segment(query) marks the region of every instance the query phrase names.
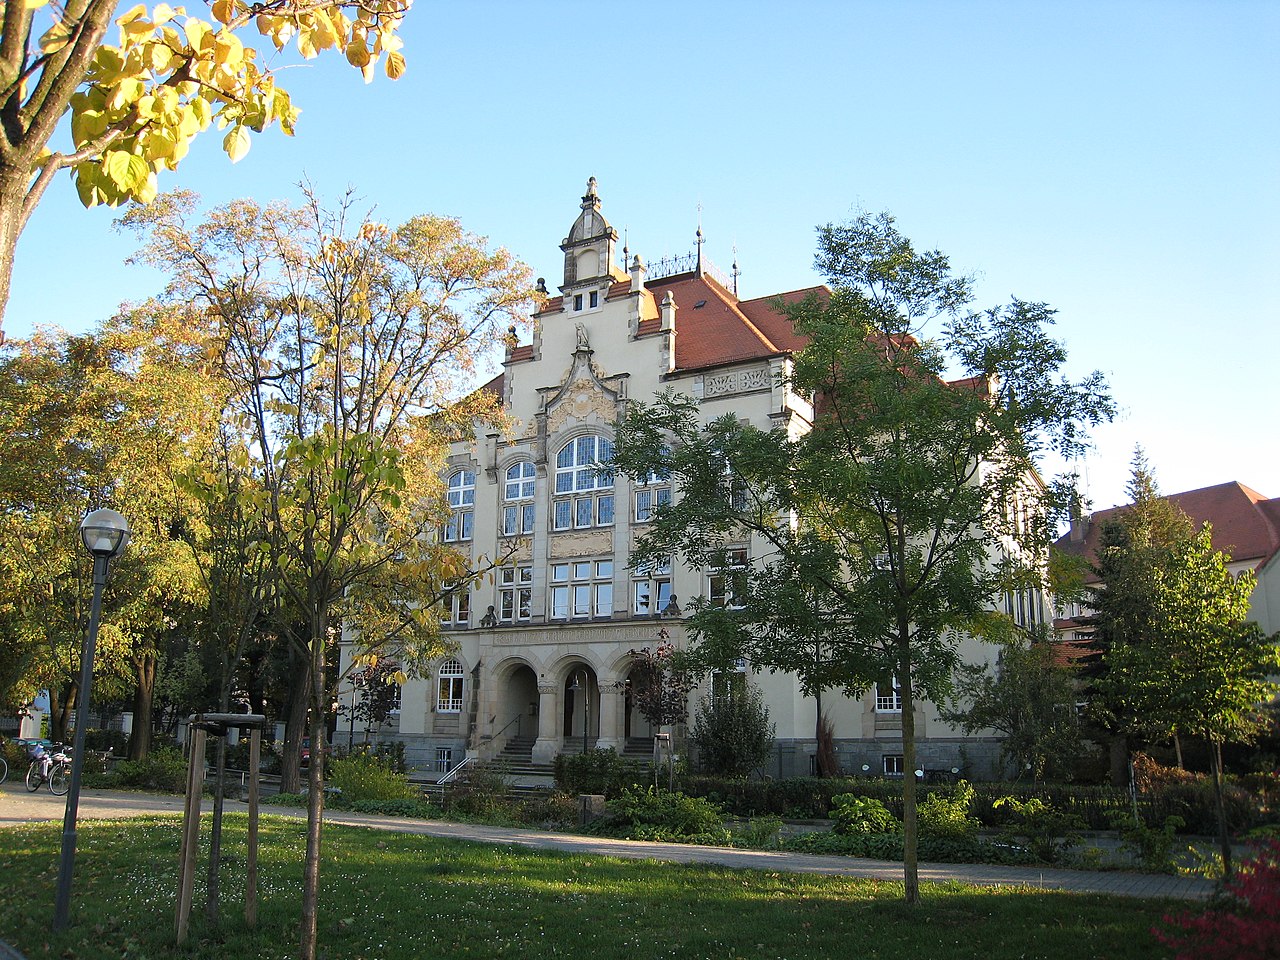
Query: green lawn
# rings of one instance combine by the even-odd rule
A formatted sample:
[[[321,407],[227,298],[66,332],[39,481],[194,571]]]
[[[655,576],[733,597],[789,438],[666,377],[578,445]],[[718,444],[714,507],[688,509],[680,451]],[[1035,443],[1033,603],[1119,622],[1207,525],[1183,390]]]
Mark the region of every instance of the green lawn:
[[[1148,931],[1171,904],[1027,890],[986,890],[953,884],[924,886],[924,902],[914,911],[901,905],[901,884],[629,861],[522,850],[330,825],[325,835],[320,932],[321,956],[334,960],[393,960],[399,958],[573,957],[630,960],[657,958],[963,958],[1167,958]],[[249,933],[242,922],[245,817],[231,816],[224,837],[222,926],[213,929],[203,919],[203,861],[188,949],[172,947],[179,821],[171,817],[81,824],[70,930],[56,937],[49,932],[61,829],[53,824],[0,830],[0,870],[6,895],[0,899],[0,936],[31,958],[289,958],[295,955],[304,837],[299,821],[265,817],[261,833],[259,930]]]

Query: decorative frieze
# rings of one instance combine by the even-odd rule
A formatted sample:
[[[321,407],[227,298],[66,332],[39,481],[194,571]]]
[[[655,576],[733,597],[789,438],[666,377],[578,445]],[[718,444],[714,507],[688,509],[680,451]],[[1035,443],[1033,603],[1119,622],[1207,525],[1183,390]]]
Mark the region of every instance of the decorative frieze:
[[[703,376],[702,395],[704,399],[747,393],[770,389],[772,385],[769,367],[764,365],[739,370],[731,370]]]

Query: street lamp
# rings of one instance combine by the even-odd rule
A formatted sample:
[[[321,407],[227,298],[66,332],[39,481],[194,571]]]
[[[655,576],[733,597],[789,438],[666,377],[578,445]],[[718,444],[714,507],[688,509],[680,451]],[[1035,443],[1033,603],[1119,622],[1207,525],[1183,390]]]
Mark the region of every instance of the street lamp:
[[[71,777],[66,805],[53,925],[55,930],[63,930],[67,926],[76,842],[76,826],[93,672],[93,665],[101,610],[102,594],[111,561],[123,553],[130,539],[129,522],[118,512],[108,509],[100,509],[90,513],[82,520],[79,530],[82,543],[93,558],[93,587],[88,635],[83,652],[80,684],[76,707],[76,720]]]
[[[580,672],[582,679],[580,684],[578,678],[579,674],[575,673],[573,682],[569,689],[576,693],[581,689],[583,696],[584,727],[583,734],[583,755],[587,755],[588,749],[589,725],[589,689],[588,685],[589,679],[587,672],[584,668]]]

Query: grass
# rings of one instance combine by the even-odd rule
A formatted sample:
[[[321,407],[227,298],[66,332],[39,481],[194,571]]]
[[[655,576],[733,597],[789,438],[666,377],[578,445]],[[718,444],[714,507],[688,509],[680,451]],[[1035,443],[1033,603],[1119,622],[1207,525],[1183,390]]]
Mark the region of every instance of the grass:
[[[330,825],[326,826],[319,930],[322,957],[332,960],[407,960],[426,957],[531,958],[586,956],[603,960],[650,958],[826,958],[854,953],[863,958],[1065,958],[1163,958],[1169,955],[1148,932],[1171,904],[1010,888],[982,889],[955,884],[923,885],[923,903],[913,910],[901,904],[901,884],[561,854]],[[181,951],[172,945],[179,821],[171,816],[80,825],[71,928],[58,936],[49,931],[60,839],[58,825],[42,824],[0,830],[0,875],[5,877],[6,896],[0,900],[0,936],[28,957],[89,958],[291,958],[296,952],[304,836],[297,820],[264,817],[259,862],[259,928],[249,932],[242,921],[245,817],[232,815],[223,836],[222,924],[205,922],[202,858],[189,943]]]

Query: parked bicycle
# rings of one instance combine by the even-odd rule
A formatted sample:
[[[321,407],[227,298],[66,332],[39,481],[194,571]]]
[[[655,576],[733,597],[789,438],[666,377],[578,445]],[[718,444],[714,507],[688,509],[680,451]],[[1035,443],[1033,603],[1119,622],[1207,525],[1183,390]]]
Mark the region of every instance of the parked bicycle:
[[[4,783],[7,780],[9,769],[7,762],[1,752],[0,755],[0,784]]]
[[[54,744],[52,753],[48,751],[40,744],[36,744],[30,749],[31,762],[27,772],[25,781],[28,792],[36,792],[43,783],[48,783],[50,792],[55,795],[65,795],[69,790],[71,767],[70,749],[61,744]]]

